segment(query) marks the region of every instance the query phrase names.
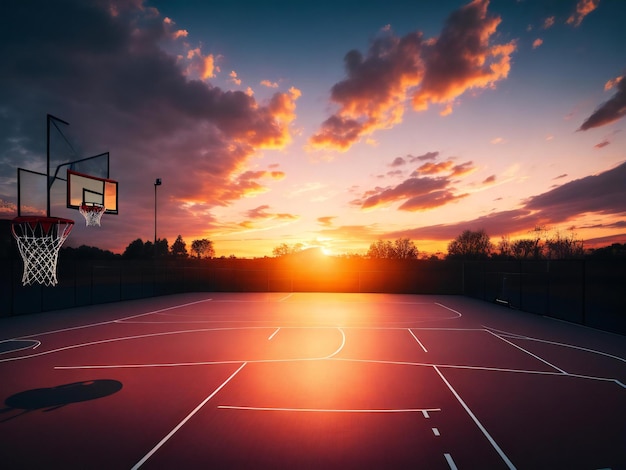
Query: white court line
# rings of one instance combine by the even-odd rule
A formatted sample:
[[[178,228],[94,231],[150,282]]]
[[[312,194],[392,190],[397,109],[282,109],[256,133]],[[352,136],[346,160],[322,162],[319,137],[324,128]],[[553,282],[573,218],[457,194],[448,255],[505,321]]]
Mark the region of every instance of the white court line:
[[[203,299],[203,300],[191,302],[161,309],[121,318],[122,319],[111,320],[72,327],[65,328],[51,331],[38,333],[12,338],[13,340],[17,340],[37,336],[41,336],[58,333],[99,326],[115,323],[120,323],[126,320],[143,316],[159,313],[165,311],[184,307],[200,303],[211,301],[213,299]]]
[[[324,357],[273,359],[244,360],[248,363],[277,363],[300,362],[317,361],[329,359],[336,361],[392,365],[410,366],[417,367],[437,367],[441,368],[474,370],[535,375],[542,375],[560,377],[567,377],[608,382],[616,383],[624,389],[626,386],[617,379],[582,375],[576,374],[563,374],[559,372],[515,369],[495,368],[491,367],[445,364],[423,363],[400,361],[392,361],[367,359],[336,358],[331,356]],[[173,367],[182,367],[215,365],[234,364],[241,363],[243,359],[236,360],[210,361],[204,361],[169,363],[118,364],[96,365],[56,366],[53,369],[62,370],[87,369],[111,369]]]
[[[411,334],[415,340],[420,345],[424,352],[428,352],[424,345],[422,343],[416,336],[412,331],[410,328],[408,330]]]
[[[566,375],[568,375],[568,373],[562,369],[554,365],[540,357],[506,339],[499,335],[489,330],[484,330],[510,345],[524,352],[540,361],[553,368]]]
[[[296,412],[319,413],[403,413],[423,413],[442,411],[438,408],[418,409],[409,408],[405,409],[335,409],[313,408],[296,408],[274,407],[255,407],[247,406],[225,405],[218,405],[218,409],[234,410],[255,411],[282,412]]]
[[[0,344],[5,343],[7,343],[15,341],[27,342],[34,343],[14,349],[10,349],[6,351],[0,352],[0,356],[2,354],[7,354],[24,350],[29,349],[33,349],[33,350],[37,348],[41,345],[41,342],[37,340],[31,340],[33,339],[25,340],[14,340],[11,339],[7,340],[0,340]]]
[[[205,361],[177,363],[159,363],[137,364],[123,364],[63,366],[55,366],[54,369],[61,370],[84,369],[145,368],[158,367],[167,367],[200,366],[239,363],[243,361],[239,360],[211,361]],[[335,351],[328,355],[323,357],[299,358],[260,360],[247,360],[246,363],[274,363],[315,361],[331,359],[342,351],[346,343],[346,337],[345,332],[339,327],[335,328],[342,334],[342,340],[340,345]],[[5,359],[6,361],[14,359],[20,359],[42,355],[69,349],[122,340],[165,335],[179,333],[181,332],[167,332],[165,333],[159,333],[99,341],[77,345],[22,357]],[[193,331],[206,331],[204,330],[190,330]],[[336,329],[334,328],[322,328],[325,329]],[[229,328],[224,329],[229,330]]]
[[[268,340],[272,340],[273,337],[279,332],[280,328],[278,328],[269,336]]]
[[[458,468],[449,453],[444,453],[444,456],[450,468],[450,470],[458,470]]]
[[[621,362],[626,362],[626,358],[624,358],[600,351],[570,344],[551,341],[533,337],[523,335],[519,335],[489,327],[482,325],[485,329],[496,332],[501,333],[503,337],[506,337],[514,339],[526,340],[544,343],[574,349],[605,356],[610,358],[615,359]]]
[[[288,294],[288,295],[284,297],[279,299],[278,302],[282,302],[288,299],[292,296],[293,296],[293,293],[292,293]]]
[[[216,389],[207,397],[190,413],[152,449],[136,464],[131,469],[135,470],[139,468],[161,447],[190,419],[212,398],[232,379],[240,372],[247,363],[244,362],[241,366]]]
[[[462,314],[459,312],[458,311],[446,306],[443,304],[436,302],[435,303],[435,304],[452,312],[457,314],[459,319],[461,316],[462,318]]]
[[[152,337],[188,333],[202,332],[226,330],[231,330],[234,328],[213,328],[209,329],[201,329],[189,330],[173,331],[131,336],[105,339],[72,345],[32,354],[22,356],[3,359],[0,359],[0,363],[25,359],[51,354],[72,349],[120,341]]]
[[[465,410],[491,444],[492,446],[500,456],[510,470],[515,470],[516,468],[495,441],[473,413],[467,405],[456,391],[439,370],[436,365],[433,368],[441,378],[446,385],[453,394],[457,400]],[[450,468],[456,468],[455,466]]]

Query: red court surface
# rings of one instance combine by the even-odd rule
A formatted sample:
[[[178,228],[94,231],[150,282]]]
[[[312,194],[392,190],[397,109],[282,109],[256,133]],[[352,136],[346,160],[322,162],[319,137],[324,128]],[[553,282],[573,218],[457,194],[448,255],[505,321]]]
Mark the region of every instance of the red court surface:
[[[305,468],[520,469],[626,469],[626,341],[622,337],[462,297],[377,294],[266,293],[197,293],[102,305],[0,320],[0,468],[108,469]]]

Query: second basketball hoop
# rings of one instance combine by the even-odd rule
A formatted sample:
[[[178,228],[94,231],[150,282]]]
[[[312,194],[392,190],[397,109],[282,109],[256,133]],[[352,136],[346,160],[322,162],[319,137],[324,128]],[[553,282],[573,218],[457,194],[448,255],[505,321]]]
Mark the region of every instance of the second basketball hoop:
[[[105,213],[106,209],[105,205],[94,203],[84,203],[79,206],[79,211],[81,215],[85,218],[86,226],[101,226],[101,216]]]

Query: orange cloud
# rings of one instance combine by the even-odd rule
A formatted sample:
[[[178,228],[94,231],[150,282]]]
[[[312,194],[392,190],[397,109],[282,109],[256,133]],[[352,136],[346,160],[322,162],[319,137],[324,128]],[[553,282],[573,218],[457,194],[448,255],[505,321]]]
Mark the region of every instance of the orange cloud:
[[[476,169],[473,165],[473,161],[469,161],[464,163],[456,165],[452,168],[452,172],[451,175],[454,176],[460,176],[471,173]]]
[[[543,25],[543,29],[548,29],[552,27],[555,23],[555,18],[556,17],[552,16],[545,19]]]
[[[425,163],[417,169],[413,176],[418,174],[427,175],[431,175],[450,171],[450,176],[461,176],[473,172],[475,169],[472,160],[461,164],[454,165],[453,159],[438,163]]]
[[[453,166],[453,162],[450,160],[442,162],[436,163],[426,163],[421,166],[417,169],[417,172],[427,175],[435,174],[447,171]]]
[[[287,93],[276,93],[271,99],[268,105],[268,110],[277,126],[279,133],[271,138],[256,143],[261,147],[266,148],[281,148],[291,142],[290,124],[296,119],[296,101],[301,95],[301,91],[295,87],[291,87]]]
[[[500,17],[487,15],[488,0],[475,0],[450,15],[440,36],[433,45],[425,45],[424,52],[426,70],[422,84],[413,97],[413,107],[417,110],[426,110],[431,102],[450,105],[452,101],[469,89],[494,87],[496,82],[507,77],[509,72],[511,55],[517,48],[514,41],[504,44],[491,45],[490,41],[501,21]]]
[[[189,64],[186,71],[186,75],[199,77],[201,80],[205,80],[216,77],[215,72],[221,71],[215,62],[216,58],[211,54],[204,56],[200,48],[188,49],[185,57]]]
[[[623,76],[619,76],[614,79],[611,79],[607,81],[604,87],[604,90],[607,91],[613,88],[618,85],[620,81],[624,78]]]
[[[263,86],[270,88],[278,88],[278,83],[269,81],[270,80],[263,80],[259,83]]]
[[[535,49],[542,45],[543,44],[543,40],[540,38],[538,38],[534,40],[532,44],[532,48]]]
[[[233,83],[237,85],[241,85],[241,79],[239,79],[237,74],[235,71],[231,71],[229,75],[230,78]]]
[[[421,32],[412,32],[401,38],[394,36],[390,28],[385,28],[372,43],[365,58],[359,51],[353,50],[347,53],[344,59],[347,75],[346,79],[334,85],[331,90],[331,101],[338,106],[338,110],[322,123],[320,130],[308,140],[312,149],[328,148],[345,151],[364,136],[402,122],[407,100],[411,100],[414,111],[426,110],[431,103],[443,104],[441,115],[452,113],[454,100],[470,89],[494,87],[497,81],[507,77],[510,69],[510,56],[516,49],[516,43],[492,44],[492,38],[500,22],[500,17],[487,15],[488,0],[475,0],[450,15],[440,36],[424,41]]]
[[[318,217],[317,220],[319,224],[324,226],[329,227],[333,225],[332,222],[336,217],[332,216],[326,216],[322,217]]]
[[[334,85],[331,91],[331,100],[339,106],[339,110],[322,124],[320,131],[308,141],[313,148],[333,148],[339,150],[346,150],[364,135],[369,134],[375,130],[392,126],[401,121],[409,89],[419,84],[423,74],[420,55],[421,41],[421,33],[411,33],[401,38],[395,36],[387,28],[372,43],[366,57],[356,50],[349,51],[344,60],[348,78]]]
[[[166,30],[167,34],[169,34],[170,38],[175,40],[181,37],[188,37],[188,31],[183,29],[174,29],[175,22],[168,17],[165,17],[163,20],[164,29]]]
[[[572,24],[576,27],[578,27],[586,16],[597,8],[600,0],[579,0],[576,6],[576,11],[566,20],[567,24]]]

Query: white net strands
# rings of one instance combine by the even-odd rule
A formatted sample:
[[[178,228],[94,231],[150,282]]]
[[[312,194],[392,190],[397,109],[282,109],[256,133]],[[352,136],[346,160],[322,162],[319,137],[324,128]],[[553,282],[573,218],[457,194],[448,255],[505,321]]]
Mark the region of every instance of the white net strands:
[[[92,204],[84,203],[79,207],[79,211],[83,216],[85,218],[86,226],[101,226],[101,219],[106,210],[105,206],[98,204]]]
[[[74,225],[74,221],[68,219],[41,217],[18,217],[12,220],[12,233],[16,240],[24,265],[22,280],[23,286],[31,285],[36,283],[48,286],[53,286],[57,284],[57,263],[59,250],[69,235]]]

